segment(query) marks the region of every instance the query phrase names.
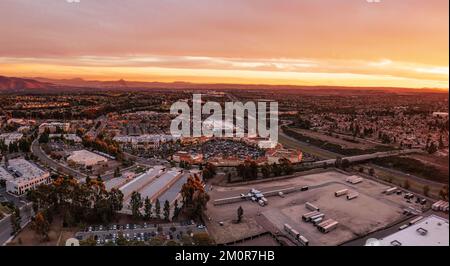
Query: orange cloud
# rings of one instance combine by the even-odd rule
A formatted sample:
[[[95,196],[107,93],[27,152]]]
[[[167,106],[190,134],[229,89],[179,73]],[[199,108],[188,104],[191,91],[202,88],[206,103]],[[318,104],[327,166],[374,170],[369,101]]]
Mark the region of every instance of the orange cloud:
[[[363,0],[336,1],[332,0],[297,1],[282,0],[278,1],[260,0],[235,1],[216,0],[151,1],[137,0],[81,1],[77,3],[49,0],[32,1],[26,0],[1,0],[0,10],[4,11],[0,17],[0,74],[13,76],[78,77],[108,80],[121,78],[150,81],[159,80],[164,81],[229,82],[284,84],[302,84],[414,87],[431,87],[448,88],[448,0],[401,0],[373,3]]]

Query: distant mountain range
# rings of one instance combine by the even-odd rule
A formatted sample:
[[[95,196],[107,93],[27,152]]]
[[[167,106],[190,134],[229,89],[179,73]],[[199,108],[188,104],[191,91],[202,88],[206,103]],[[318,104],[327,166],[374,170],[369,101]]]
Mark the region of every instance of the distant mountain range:
[[[122,79],[115,81],[105,81],[89,80],[85,80],[80,78],[68,79],[50,79],[46,78],[36,77],[34,80],[41,82],[49,83],[62,86],[82,87],[97,88],[118,88],[116,89],[125,88],[180,88],[180,89],[193,87],[198,88],[198,84],[189,83],[185,82],[174,82],[170,83],[158,82],[146,82],[130,81],[126,81]]]
[[[249,84],[227,84],[223,83],[211,84],[203,84],[184,82],[173,82],[169,83],[161,82],[149,82],[127,81],[122,79],[115,81],[107,81],[85,80],[80,78],[68,79],[52,79],[39,77],[33,78],[21,78],[0,76],[0,93],[11,93],[18,92],[23,93],[27,92],[40,93],[79,91],[90,91],[113,90],[126,91],[156,89],[213,89],[217,90],[228,89],[249,89],[280,90],[329,91],[337,91],[341,90],[354,91],[378,91],[401,92],[405,93],[410,92],[448,92],[448,90],[427,88],[421,89],[374,87],[348,87],[326,86],[307,86],[285,85]]]
[[[9,77],[0,76],[0,92],[17,92],[29,90],[44,90],[53,86],[55,85],[45,82],[43,82],[32,79],[28,79]]]

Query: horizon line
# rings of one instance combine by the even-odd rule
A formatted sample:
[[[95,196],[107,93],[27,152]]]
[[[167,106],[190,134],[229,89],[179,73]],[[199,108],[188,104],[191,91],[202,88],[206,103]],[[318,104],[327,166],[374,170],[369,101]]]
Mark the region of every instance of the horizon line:
[[[121,81],[135,83],[149,83],[147,84],[156,83],[169,84],[184,83],[194,85],[232,85],[247,86],[245,85],[254,86],[269,86],[284,87],[282,86],[291,87],[317,87],[340,88],[346,88],[355,89],[359,88],[364,89],[404,89],[416,91],[422,91],[427,90],[431,92],[449,92],[449,87],[445,88],[435,87],[428,87],[416,88],[412,87],[392,86],[364,86],[342,85],[310,85],[288,84],[278,84],[256,83],[246,83],[224,82],[219,82],[209,83],[185,81],[181,80],[171,81],[161,81],[155,80],[151,81],[129,80],[123,78],[115,79],[86,79],[81,77],[63,78],[56,78],[37,76],[33,77],[23,76],[17,78],[38,80],[36,79],[45,79],[58,81],[79,80],[86,82],[117,82]]]

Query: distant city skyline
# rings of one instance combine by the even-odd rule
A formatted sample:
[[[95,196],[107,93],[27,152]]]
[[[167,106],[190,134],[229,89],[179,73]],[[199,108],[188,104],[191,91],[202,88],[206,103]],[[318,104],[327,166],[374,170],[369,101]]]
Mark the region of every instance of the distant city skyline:
[[[117,80],[174,82],[264,84],[427,88],[439,88],[448,89],[449,73],[448,0],[404,0],[372,2],[364,0],[332,1],[320,0],[284,1],[233,1],[171,0],[157,1],[131,0],[127,1],[111,0],[86,1],[46,0],[1,0],[0,5],[0,75],[20,77],[41,77],[62,79],[79,78],[90,80]]]

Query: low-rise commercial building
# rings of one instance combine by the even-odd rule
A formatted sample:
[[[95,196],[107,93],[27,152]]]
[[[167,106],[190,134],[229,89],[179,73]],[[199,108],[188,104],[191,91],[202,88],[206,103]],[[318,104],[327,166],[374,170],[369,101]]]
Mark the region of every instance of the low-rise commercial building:
[[[117,136],[112,139],[124,147],[135,149],[153,149],[159,147],[163,143],[173,141],[177,141],[175,140],[179,139],[170,135],[148,134],[137,136],[126,135],[124,136]]]
[[[12,119],[8,119],[7,122],[8,125],[17,125],[21,126],[34,125],[36,124],[36,122],[35,120],[31,120],[19,118],[10,118]]]
[[[9,145],[9,144],[18,142],[23,136],[23,134],[21,133],[2,133],[4,134],[0,134],[0,141],[2,141],[6,144],[4,145]]]
[[[73,141],[75,143],[81,143],[82,141],[82,139],[78,136],[75,134],[49,134],[49,136],[51,139],[56,138],[62,138],[69,141]]]
[[[86,167],[90,167],[101,164],[105,163],[109,160],[105,157],[89,151],[85,150],[80,150],[78,151],[73,151],[71,155],[67,158],[67,161],[74,164],[79,165]]]
[[[13,178],[6,181],[6,190],[10,193],[16,195],[21,195],[25,194],[29,190],[33,189],[42,184],[47,184],[51,182],[50,173],[41,169],[35,165],[23,159],[20,158],[16,159],[12,159],[8,161],[8,165],[5,170],[10,173]]]
[[[271,164],[276,163],[276,164],[280,163],[280,160],[285,159],[289,160],[292,163],[297,163],[301,162],[302,158],[302,152],[298,150],[290,149],[275,149],[271,150],[268,150],[266,154],[268,163]]]
[[[52,122],[48,123],[42,123],[39,127],[39,134],[45,133],[43,132],[48,129],[50,133],[54,133],[58,131],[56,130],[60,130],[65,132],[69,130],[70,126],[70,124],[69,123],[55,122]]]
[[[191,153],[184,151],[177,151],[172,157],[175,162],[186,162],[190,164],[197,164],[202,162],[203,160],[203,154],[195,153]]]
[[[407,227],[395,233],[383,238],[378,241],[379,245],[384,246],[449,246],[449,222],[448,220],[436,215],[430,215]]]

